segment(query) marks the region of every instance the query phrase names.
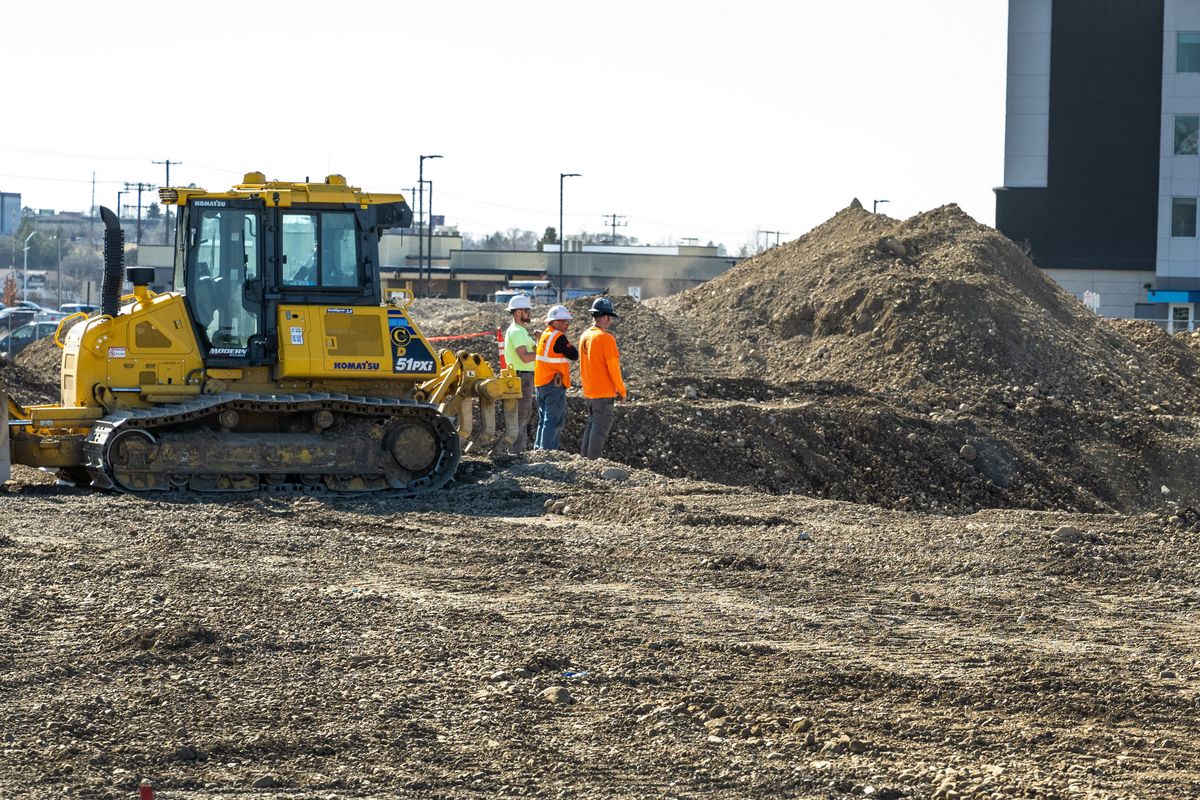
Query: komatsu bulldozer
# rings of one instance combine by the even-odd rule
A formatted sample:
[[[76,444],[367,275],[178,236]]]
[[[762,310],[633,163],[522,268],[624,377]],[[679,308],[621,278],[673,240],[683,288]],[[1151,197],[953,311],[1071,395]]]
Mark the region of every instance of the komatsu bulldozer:
[[[403,195],[367,193],[333,174],[320,183],[267,181],[263,173],[251,172],[228,192],[189,188],[160,189],[162,203],[178,206],[173,291],[154,292],[154,269],[124,266],[124,237],[116,217],[105,207],[105,267],[100,314],[63,319],[54,339],[62,348],[61,403],[23,407],[10,397],[0,398],[0,476],[7,480],[10,462],[48,469],[78,484],[133,493],[278,491],[303,493],[389,491],[412,495],[438,488],[449,482],[474,431],[473,401],[479,402],[483,438],[495,436],[496,403],[503,405],[507,431],[515,431],[520,379],[510,370],[495,371],[480,355],[434,350],[409,314],[410,293],[382,298],[377,245],[384,229],[411,226],[412,212]],[[127,277],[133,293],[121,295]]]

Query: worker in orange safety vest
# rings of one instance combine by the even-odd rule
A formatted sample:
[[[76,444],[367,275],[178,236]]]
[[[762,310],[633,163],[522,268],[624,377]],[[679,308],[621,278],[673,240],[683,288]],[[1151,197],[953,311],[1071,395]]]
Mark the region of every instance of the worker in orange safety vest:
[[[538,425],[533,449],[560,450],[560,433],[565,418],[566,402],[566,390],[570,385],[570,362],[578,360],[578,350],[568,340],[566,331],[572,316],[563,305],[555,305],[549,309],[546,318],[547,326],[538,341],[534,371],[534,384],[538,407]]]

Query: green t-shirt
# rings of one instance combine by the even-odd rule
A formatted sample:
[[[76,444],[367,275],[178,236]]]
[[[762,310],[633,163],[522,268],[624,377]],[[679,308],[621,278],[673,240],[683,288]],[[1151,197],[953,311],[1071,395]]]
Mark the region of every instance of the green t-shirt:
[[[505,331],[505,356],[507,365],[519,372],[534,371],[535,362],[532,358],[536,351],[536,344],[526,329],[514,320]],[[515,349],[522,346],[526,347],[531,357],[529,362],[522,362]]]

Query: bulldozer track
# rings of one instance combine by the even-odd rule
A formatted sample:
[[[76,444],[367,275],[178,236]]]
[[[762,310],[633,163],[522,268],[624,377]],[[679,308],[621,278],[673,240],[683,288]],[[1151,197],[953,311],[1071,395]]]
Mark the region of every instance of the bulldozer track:
[[[161,491],[302,493],[310,494],[388,491],[411,496],[440,488],[452,478],[462,454],[455,423],[432,406],[401,398],[373,397],[334,393],[256,394],[229,392],[203,396],[167,406],[119,410],[97,421],[83,446],[84,468],[92,486],[136,494]],[[243,417],[272,420],[272,429],[237,427]],[[306,422],[325,412],[326,427],[303,428]]]

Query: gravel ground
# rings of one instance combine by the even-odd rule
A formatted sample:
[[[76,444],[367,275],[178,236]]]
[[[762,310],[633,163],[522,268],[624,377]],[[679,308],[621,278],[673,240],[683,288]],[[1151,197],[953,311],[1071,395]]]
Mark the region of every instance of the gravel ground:
[[[494,464],[471,459],[453,488],[422,501],[285,498],[176,502],[109,496],[20,479],[0,496],[7,531],[0,539],[0,719],[0,796],[128,798],[146,776],[162,798],[573,797],[1187,797],[1200,795],[1199,535],[1153,514],[1130,517],[994,510],[959,517],[933,516],[678,479],[558,453]]]

